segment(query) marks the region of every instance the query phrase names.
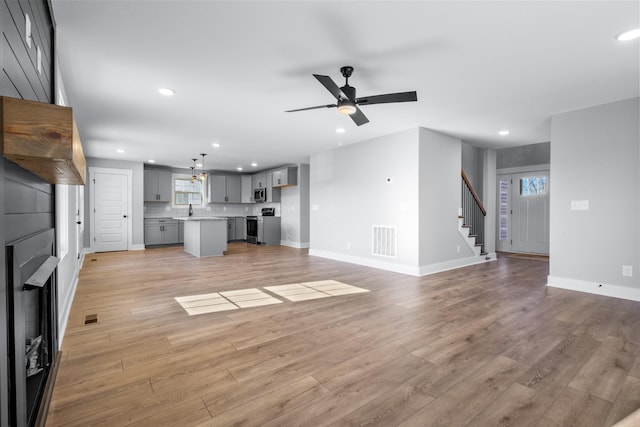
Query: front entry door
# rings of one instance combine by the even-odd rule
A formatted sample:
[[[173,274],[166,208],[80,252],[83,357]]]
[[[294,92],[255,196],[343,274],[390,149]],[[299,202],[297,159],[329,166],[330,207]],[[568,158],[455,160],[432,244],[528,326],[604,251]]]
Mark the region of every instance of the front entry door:
[[[92,178],[93,189],[92,193],[94,202],[92,227],[94,243],[94,249],[97,252],[128,250],[128,210],[128,199],[129,177],[127,173],[93,171]]]
[[[549,219],[550,215],[549,202],[549,170],[516,174],[512,176],[512,230],[512,251],[526,253],[549,254]]]

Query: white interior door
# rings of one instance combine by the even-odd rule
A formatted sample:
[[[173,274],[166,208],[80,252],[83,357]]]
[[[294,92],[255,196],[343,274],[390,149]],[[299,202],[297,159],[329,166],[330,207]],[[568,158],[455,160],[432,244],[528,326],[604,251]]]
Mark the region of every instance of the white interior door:
[[[511,194],[511,207],[512,211],[511,222],[511,250],[515,252],[549,254],[549,218],[550,214],[549,203],[549,171],[537,171],[512,175]]]
[[[129,232],[129,175],[127,171],[113,172],[93,171],[91,179],[92,188],[93,210],[92,230],[93,245],[96,252],[128,250]]]

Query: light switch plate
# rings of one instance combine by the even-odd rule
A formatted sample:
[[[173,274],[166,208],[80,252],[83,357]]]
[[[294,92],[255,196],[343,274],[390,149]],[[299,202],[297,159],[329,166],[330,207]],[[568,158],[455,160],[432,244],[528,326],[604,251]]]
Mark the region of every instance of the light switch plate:
[[[589,200],[572,200],[571,203],[571,210],[575,211],[580,210],[589,210]]]
[[[30,49],[32,45],[31,28],[31,22],[28,14],[25,14],[25,40],[27,44],[27,45]]]
[[[633,273],[632,272],[632,266],[624,265],[622,267],[622,275],[625,277],[632,277]]]

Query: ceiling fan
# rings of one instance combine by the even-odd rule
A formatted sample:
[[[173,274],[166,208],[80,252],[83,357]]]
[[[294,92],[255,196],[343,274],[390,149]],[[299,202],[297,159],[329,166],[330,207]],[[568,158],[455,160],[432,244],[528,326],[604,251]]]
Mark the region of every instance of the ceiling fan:
[[[356,124],[358,126],[368,123],[368,119],[358,107],[361,105],[371,105],[375,104],[417,101],[417,95],[416,91],[385,94],[370,96],[359,98],[356,97],[356,88],[349,85],[348,80],[353,72],[354,68],[350,66],[343,66],[340,70],[346,81],[344,86],[340,87],[328,76],[312,74],[336,99],[337,103],[297,109],[285,111],[287,112],[293,112],[325,108],[330,108],[337,107],[338,113],[349,115]]]

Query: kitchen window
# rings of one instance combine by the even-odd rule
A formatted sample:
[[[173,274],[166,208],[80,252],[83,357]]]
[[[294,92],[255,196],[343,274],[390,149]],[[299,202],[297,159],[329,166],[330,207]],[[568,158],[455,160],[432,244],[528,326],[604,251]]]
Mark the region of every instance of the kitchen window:
[[[180,207],[189,205],[200,206],[204,204],[204,196],[203,191],[204,185],[203,181],[197,180],[193,183],[191,177],[187,178],[174,178],[174,205]]]

